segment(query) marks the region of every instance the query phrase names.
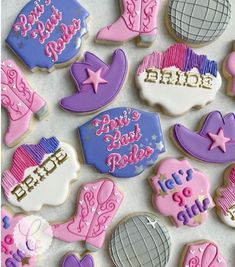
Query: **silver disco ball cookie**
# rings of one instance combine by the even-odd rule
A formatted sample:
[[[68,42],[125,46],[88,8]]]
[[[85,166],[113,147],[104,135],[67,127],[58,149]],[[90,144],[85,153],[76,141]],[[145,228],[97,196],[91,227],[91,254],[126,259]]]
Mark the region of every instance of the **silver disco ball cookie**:
[[[117,267],[165,267],[169,259],[170,253],[171,244],[170,237],[168,231],[165,226],[161,223],[155,215],[148,213],[144,213],[139,215],[135,215],[126,219],[120,224],[117,227],[114,231],[112,235],[109,247],[110,254],[113,262]]]
[[[231,14],[231,5],[229,0],[169,0],[168,15],[168,19],[169,25],[171,29],[175,33],[177,37],[187,43],[192,44],[198,45],[208,42],[212,41],[221,35],[225,30],[229,22]]]

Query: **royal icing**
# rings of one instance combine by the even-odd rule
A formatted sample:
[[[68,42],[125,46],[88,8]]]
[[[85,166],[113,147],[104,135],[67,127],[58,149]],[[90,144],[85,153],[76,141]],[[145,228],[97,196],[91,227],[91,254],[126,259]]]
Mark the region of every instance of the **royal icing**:
[[[212,41],[219,37],[226,29],[230,19],[231,13],[231,5],[229,0],[215,0],[211,1],[197,0],[170,0],[168,3],[168,20],[167,20],[170,32],[173,32],[175,38],[178,39],[183,40],[184,42],[196,45],[204,45],[208,42]]]
[[[144,266],[165,267],[169,260],[171,248],[171,242],[168,230],[166,228],[159,220],[155,215],[148,213],[144,213],[142,214],[126,218],[122,223],[117,226],[112,235],[111,240],[109,245],[109,249],[110,255],[114,264],[118,267],[131,266]]]
[[[180,160],[169,158],[162,161],[157,169],[156,174],[151,180],[151,184],[155,192],[153,199],[153,204],[156,210],[165,216],[171,216],[177,227],[184,225],[191,226],[197,226],[203,223],[207,217],[207,211],[214,206],[214,204],[209,192],[209,181],[207,176],[193,168],[187,160]]]
[[[117,177],[133,177],[143,172],[146,167],[154,164],[160,154],[165,152],[165,147],[160,123],[159,116],[155,113],[146,112],[132,108],[114,108],[101,113],[97,116],[83,125],[79,127],[79,132],[84,155],[86,163],[94,166],[102,173],[109,173]],[[98,156],[93,151],[99,151]]]
[[[214,243],[210,241],[204,241],[193,244],[190,244],[186,246],[184,258],[181,267],[227,267],[227,265],[226,261],[220,252],[218,246]]]
[[[221,86],[222,82],[220,74],[217,68],[217,63],[208,59],[206,55],[198,55],[190,48],[184,44],[174,44],[164,52],[155,51],[150,55],[146,56],[138,68],[136,78],[137,85],[140,89],[140,94],[142,98],[152,105],[161,105],[167,113],[174,115],[180,115],[196,106],[203,106],[214,99]],[[178,102],[174,104],[176,97]]]
[[[83,186],[80,192],[77,202],[77,209],[75,214],[73,218],[63,223],[52,224],[53,232],[55,238],[62,240],[66,242],[71,242],[84,241],[88,250],[94,251],[102,247],[108,227],[116,213],[123,199],[123,195],[118,189],[112,180],[108,179],[101,179],[93,183],[88,183]]]
[[[11,211],[5,206],[4,205],[1,209],[1,266],[4,267],[23,267],[21,266],[36,267],[37,265],[37,260],[35,255],[31,255],[29,251],[21,250],[16,246],[14,238],[14,230],[17,224],[20,220],[24,218],[24,215],[13,215]]]
[[[29,132],[30,128],[30,122],[32,117],[34,116],[39,119],[41,119],[46,115],[48,110],[46,102],[36,93],[28,83],[23,74],[19,68],[13,60],[6,60],[1,62],[1,104],[6,110],[8,114],[9,121],[9,125],[4,139],[7,146],[14,146]]]
[[[234,40],[234,45],[233,52],[229,54],[226,58],[224,62],[224,68],[226,79],[228,80],[227,89],[227,94],[233,96],[235,96],[235,42]]]
[[[182,149],[190,155],[198,159],[206,162],[217,163],[229,163],[235,161],[235,113],[229,113],[223,117],[219,111],[215,111],[208,114],[199,132],[193,132],[182,125],[176,124],[173,129],[173,133],[175,140],[179,145]]]
[[[87,112],[92,112],[97,110],[105,106],[111,102],[116,96],[122,87],[127,75],[128,68],[128,64],[126,56],[123,50],[117,49],[113,54],[112,64],[108,65],[102,61],[97,57],[93,54],[88,52],[85,53],[83,62],[77,62],[72,65],[70,71],[72,76],[75,81],[78,88],[78,92],[71,96],[62,99],[60,102],[61,107],[67,110],[80,113]]]
[[[7,43],[10,47],[24,62],[31,70],[38,68],[47,70],[57,65],[64,65],[69,63],[72,59],[76,57],[80,51],[83,37],[87,32],[87,27],[86,20],[89,14],[79,3],[77,0],[37,0],[33,1],[30,1],[20,12],[16,19],[6,40]]]
[[[118,20],[112,24],[100,30],[97,35],[95,39],[99,42],[104,42],[108,41],[115,42],[123,42],[128,41],[134,38],[139,37],[138,45],[149,46],[156,38],[158,25],[157,24],[157,19],[160,6],[160,0],[136,0],[132,1],[126,0],[121,0],[122,4],[123,12]]]
[[[38,211],[44,204],[53,205],[59,205],[63,203],[67,196],[70,182],[77,177],[77,173],[80,168],[75,151],[70,145],[59,141],[55,136],[50,138],[42,138],[38,144],[34,145],[30,145],[24,144],[17,148],[13,156],[11,168],[3,172],[2,177],[2,185],[4,193],[8,201],[12,204],[20,207],[26,211]]]
[[[64,257],[63,262],[61,266],[62,267],[94,267],[94,261],[92,256],[90,255],[86,255],[81,259],[80,259],[73,253],[69,253],[71,254],[68,254]]]
[[[224,177],[225,177],[225,184],[223,187],[219,187],[217,191],[217,194],[215,198],[215,202],[218,209],[218,213],[223,222],[228,225],[235,228],[235,163],[231,165],[226,169]]]

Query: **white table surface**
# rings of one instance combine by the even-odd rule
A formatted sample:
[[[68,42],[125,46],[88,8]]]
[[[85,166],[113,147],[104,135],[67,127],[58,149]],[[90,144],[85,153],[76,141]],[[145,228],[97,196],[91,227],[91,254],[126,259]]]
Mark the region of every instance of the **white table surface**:
[[[50,74],[41,72],[31,73],[14,55],[5,45],[4,41],[16,16],[22,7],[26,4],[29,0],[2,0],[2,16],[1,20],[2,30],[2,59],[13,58],[21,67],[30,83],[47,101],[50,107],[50,115],[41,122],[35,122],[31,133],[25,138],[24,142],[37,143],[42,136],[49,137],[54,135],[71,144],[75,147],[81,161],[81,151],[75,129],[95,115],[79,116],[62,110],[58,107],[58,103],[61,98],[72,94],[76,89],[74,82],[70,76],[67,68],[56,70]],[[171,224],[170,220],[159,215],[160,219],[164,222],[169,230],[172,240],[172,249],[168,267],[178,267],[183,247],[186,243],[203,239],[209,239],[219,244],[222,253],[227,260],[229,267],[235,267],[235,231],[221,223],[214,210],[209,211],[208,220],[199,227],[193,228],[185,227],[177,228]],[[108,243],[111,234],[117,223],[126,216],[134,212],[145,211],[155,212],[151,204],[152,191],[146,179],[152,174],[153,168],[149,168],[137,177],[129,179],[113,179],[124,193],[125,198],[107,233],[106,240],[103,248],[94,254],[96,266],[101,267],[113,266],[108,253]],[[163,0],[159,20],[159,33],[156,41],[149,49],[137,48],[134,41],[126,43],[122,47],[127,53],[129,61],[129,76],[128,81],[115,100],[108,108],[123,106],[131,106],[150,111],[157,111],[157,109],[145,105],[138,96],[137,89],[134,82],[134,77],[138,64],[144,56],[157,49],[163,51],[175,41],[168,34],[164,22],[164,12],[167,1]],[[109,60],[115,47],[96,44],[93,39],[100,28],[107,25],[116,19],[119,15],[118,0],[80,0],[90,13],[89,28],[89,36],[84,49],[93,52],[104,60]],[[183,156],[173,144],[169,136],[169,127],[179,122],[187,126],[191,129],[195,128],[202,116],[214,110],[219,110],[224,113],[235,111],[235,100],[225,95],[225,82],[217,95],[215,101],[202,109],[188,112],[184,116],[173,118],[160,113],[167,151],[160,159],[168,156],[177,157]],[[69,195],[65,203],[57,207],[44,206],[38,214],[50,221],[57,221],[71,217],[74,213],[78,189],[82,183],[93,181],[104,176],[88,166],[82,165],[78,181],[72,184]],[[224,58],[231,50],[232,42],[235,38],[235,2],[232,0],[232,16],[228,28],[218,40],[206,46],[196,50],[199,53],[206,53],[210,59],[217,60],[220,64]],[[70,250],[74,250],[83,253],[84,249],[82,242],[68,244],[54,239],[51,249],[39,259],[39,266],[46,267],[57,267],[62,256]],[[190,159],[193,166],[205,172],[210,178],[212,195],[223,180],[223,172],[227,165],[214,165],[200,162]],[[9,149],[3,143],[2,148],[2,169],[9,167],[15,148]],[[4,110],[2,114],[2,139],[7,125],[7,118]],[[2,198],[3,204],[6,199]]]

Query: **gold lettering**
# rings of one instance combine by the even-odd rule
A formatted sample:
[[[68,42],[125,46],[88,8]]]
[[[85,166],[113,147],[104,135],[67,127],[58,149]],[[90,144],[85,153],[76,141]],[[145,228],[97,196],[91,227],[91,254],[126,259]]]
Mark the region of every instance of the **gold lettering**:
[[[60,165],[69,158],[68,157],[68,156],[66,152],[60,148],[54,153],[53,157],[55,157],[57,161],[58,164]]]
[[[12,194],[16,196],[17,200],[17,201],[21,201],[27,194],[25,190],[23,189],[21,185],[17,185],[11,192]]]
[[[147,76],[145,80],[145,82],[148,82],[155,83],[160,79],[159,75],[160,77],[160,73],[159,69],[147,69],[146,72],[147,72]]]
[[[34,188],[33,184],[34,186],[34,181],[35,181],[33,177],[30,175],[26,177],[22,183],[23,185],[24,183],[27,187],[28,192],[31,192]]]
[[[186,74],[187,80],[185,85],[191,87],[200,87],[201,81],[201,79],[200,74],[191,72],[187,72]]]
[[[213,79],[214,78],[208,75],[202,75],[202,83],[201,87],[207,89],[212,89],[213,83],[212,85]]]
[[[164,69],[166,70],[162,70],[162,78],[159,83],[164,84],[174,84],[172,77],[173,79],[173,71],[171,70]]]
[[[53,156],[49,157],[47,160],[46,159],[40,167],[43,168],[43,169],[46,173],[47,176],[52,173],[54,172],[57,167],[56,163],[53,160]]]

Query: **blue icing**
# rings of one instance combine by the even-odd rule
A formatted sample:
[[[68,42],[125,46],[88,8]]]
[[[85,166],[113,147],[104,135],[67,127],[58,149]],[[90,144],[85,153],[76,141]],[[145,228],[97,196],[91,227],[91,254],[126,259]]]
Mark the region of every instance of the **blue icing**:
[[[96,117],[79,127],[79,133],[86,163],[90,165],[94,165],[101,173],[109,173],[117,177],[132,177],[137,175],[144,171],[146,167],[154,164],[160,153],[166,152],[159,117],[157,113],[152,113],[143,111],[136,109],[122,107],[108,110],[101,113]],[[122,146],[118,147],[122,139]],[[118,127],[117,121],[120,123]]]
[[[7,43],[13,50],[25,63],[31,70],[36,67],[49,69],[56,64],[62,64],[74,58],[80,51],[82,41],[82,37],[87,31],[86,19],[90,14],[81,6],[77,0],[38,0],[36,1],[31,1],[27,4],[25,6],[17,17],[6,40]],[[63,50],[57,54],[58,58],[53,61],[53,56],[47,56],[45,52],[45,48],[48,47],[48,43],[53,41],[57,42],[59,38],[61,38],[63,34],[61,27],[62,22],[67,26],[71,25],[74,18],[76,21],[80,20],[80,27],[76,23],[78,30],[71,35],[71,40],[68,39]],[[55,26],[50,35],[42,44],[39,41],[39,35],[35,39],[30,35],[42,21],[45,27],[47,20],[51,18],[52,14],[58,14],[61,12],[62,17],[58,19],[57,26]],[[28,17],[31,11],[39,5],[43,5],[44,12],[38,17],[36,22],[31,25],[31,29],[26,32],[26,36],[22,36],[23,28],[20,26],[18,30],[14,29],[14,24],[21,21],[23,13],[27,19],[27,24],[22,25],[30,25]],[[53,12],[52,5],[58,12]],[[46,35],[46,30],[44,30],[42,35]]]

